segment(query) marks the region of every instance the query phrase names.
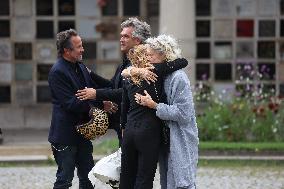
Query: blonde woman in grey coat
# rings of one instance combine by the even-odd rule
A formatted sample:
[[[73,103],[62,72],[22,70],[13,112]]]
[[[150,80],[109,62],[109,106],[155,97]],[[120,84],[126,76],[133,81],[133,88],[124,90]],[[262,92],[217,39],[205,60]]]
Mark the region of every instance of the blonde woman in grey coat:
[[[169,153],[162,152],[159,163],[160,164],[161,184],[162,189],[196,189],[196,174],[198,158],[198,145],[199,141],[198,136],[198,131],[196,121],[195,112],[192,94],[190,87],[190,83],[188,78],[184,71],[178,70],[165,78],[164,87],[167,97],[168,104],[154,102],[149,94],[145,91],[145,95],[136,94],[136,101],[141,105],[156,109],[156,114],[160,119],[165,120],[167,125],[170,129],[170,149]],[[176,40],[169,36],[161,35],[157,37],[148,39],[147,42],[152,49],[156,50],[156,53],[164,53],[167,60],[172,60],[181,57],[181,52],[177,44]]]

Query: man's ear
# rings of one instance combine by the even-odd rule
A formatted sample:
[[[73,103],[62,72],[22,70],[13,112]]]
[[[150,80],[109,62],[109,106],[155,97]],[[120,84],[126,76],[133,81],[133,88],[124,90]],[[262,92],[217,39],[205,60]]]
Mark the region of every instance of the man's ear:
[[[142,43],[142,42],[139,38],[135,38],[135,44],[138,45]]]

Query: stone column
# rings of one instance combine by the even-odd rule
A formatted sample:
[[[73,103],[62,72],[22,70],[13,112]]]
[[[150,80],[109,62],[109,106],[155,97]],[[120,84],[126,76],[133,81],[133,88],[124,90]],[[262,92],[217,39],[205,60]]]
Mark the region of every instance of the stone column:
[[[195,56],[196,52],[195,37],[195,4],[194,0],[160,0],[160,7],[159,34],[168,34],[178,39],[178,41],[182,49],[182,53],[185,58],[189,61],[189,65],[186,70],[192,84],[192,86],[195,82]]]

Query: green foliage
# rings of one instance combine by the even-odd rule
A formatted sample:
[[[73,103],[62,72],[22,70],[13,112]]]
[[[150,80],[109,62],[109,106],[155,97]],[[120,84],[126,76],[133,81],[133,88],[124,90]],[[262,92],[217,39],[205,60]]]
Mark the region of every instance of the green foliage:
[[[216,100],[209,102],[207,107],[204,110],[202,115],[197,118],[197,122],[199,129],[199,136],[202,141],[227,141],[231,142],[244,141],[252,142],[275,141],[275,142],[284,141],[284,107],[281,99],[269,98],[262,99],[258,101],[252,101],[251,99],[243,98],[237,98],[230,102],[224,102]]]

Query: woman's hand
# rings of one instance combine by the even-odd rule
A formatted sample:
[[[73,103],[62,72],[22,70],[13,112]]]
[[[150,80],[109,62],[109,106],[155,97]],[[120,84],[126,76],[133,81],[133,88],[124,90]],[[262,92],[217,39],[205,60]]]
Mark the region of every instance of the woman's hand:
[[[130,66],[126,69],[123,70],[121,74],[123,77],[128,78],[132,76],[139,76],[144,79],[143,80],[147,81],[147,82],[149,85],[151,81],[152,82],[155,83],[153,82],[157,81],[157,77],[158,77],[155,73],[151,71],[155,67],[151,66],[144,68],[138,68]]]
[[[84,88],[86,89],[78,90],[76,94],[77,98],[81,100],[94,99],[96,98],[96,90],[92,88]]]
[[[146,106],[152,109],[156,109],[157,105],[158,104],[154,101],[153,101],[151,97],[146,90],[144,90],[145,96],[142,95],[137,93],[135,95],[135,99],[136,103],[137,103],[143,106]]]
[[[103,101],[104,106],[104,110],[109,113],[112,114],[112,113],[116,113],[116,112],[118,109],[118,105],[117,104],[110,101]]]

